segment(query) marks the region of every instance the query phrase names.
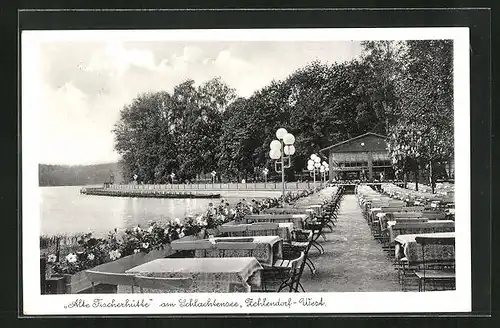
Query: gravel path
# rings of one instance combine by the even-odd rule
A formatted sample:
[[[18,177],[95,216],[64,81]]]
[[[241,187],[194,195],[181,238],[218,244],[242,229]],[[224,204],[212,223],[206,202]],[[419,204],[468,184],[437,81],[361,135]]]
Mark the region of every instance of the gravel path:
[[[312,275],[308,268],[305,268],[301,280],[306,292],[366,292],[400,291],[401,288],[397,280],[397,273],[382,249],[381,245],[374,239],[358,205],[355,196],[349,194],[344,196],[339,211],[338,220],[333,232],[328,231],[326,235],[327,241],[319,240],[325,250],[324,255],[318,255],[317,249],[311,248],[310,256],[317,268],[316,274]]]

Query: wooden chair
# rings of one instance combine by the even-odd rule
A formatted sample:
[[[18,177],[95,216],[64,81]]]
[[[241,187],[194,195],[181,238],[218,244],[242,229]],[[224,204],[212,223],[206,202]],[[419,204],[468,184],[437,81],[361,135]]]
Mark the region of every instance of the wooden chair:
[[[282,282],[278,288],[277,292],[280,292],[288,287],[288,292],[299,292],[299,287],[304,293],[305,290],[300,282],[301,277],[304,269],[305,263],[305,255],[302,251],[299,257],[289,262],[286,266],[290,268],[288,278]]]
[[[292,239],[290,243],[291,247],[296,250],[304,253],[304,260],[306,264],[310,270],[313,275],[316,273],[316,268],[314,264],[308,255],[310,250],[313,245],[313,232],[311,231],[294,230],[292,233]]]
[[[455,245],[455,238],[431,237],[418,236],[414,240],[422,246],[422,252],[423,262],[420,270],[413,271],[419,280],[419,291],[425,291],[426,287],[426,281],[435,281],[443,283],[455,283],[455,275],[454,260],[451,264],[449,260],[442,261],[442,259],[434,258],[425,258],[425,249],[427,245]]]
[[[301,290],[304,292],[305,290],[300,282],[300,277],[302,273],[300,271],[301,265],[305,263],[305,254],[302,252],[297,252],[297,250],[290,247],[287,243],[283,248],[283,258],[276,261],[272,267],[266,267],[262,273],[262,283],[265,291],[279,292],[287,289],[295,291]],[[268,290],[267,287],[271,282],[277,283],[274,289]]]
[[[118,285],[131,286],[132,293],[134,293],[134,287],[135,283],[133,275],[124,273],[99,272],[99,271],[88,270],[84,272],[86,273],[87,279],[91,282],[92,286],[92,293],[95,293],[96,284],[106,284],[118,286]]]
[[[140,287],[140,293],[144,293],[144,289],[150,289],[170,291],[178,291],[182,292],[187,290],[193,283],[193,279],[189,278],[171,278],[153,277],[137,276],[133,276],[136,286]]]

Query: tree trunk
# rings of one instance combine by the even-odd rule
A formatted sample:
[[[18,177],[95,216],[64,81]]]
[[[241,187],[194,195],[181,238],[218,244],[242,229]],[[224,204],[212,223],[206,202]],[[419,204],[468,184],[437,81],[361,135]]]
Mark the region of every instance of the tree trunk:
[[[415,173],[415,190],[418,191],[419,174],[419,169],[418,164],[416,164]]]
[[[431,188],[432,194],[436,193],[435,192],[435,181],[434,176],[433,163],[434,162],[430,161],[429,166],[429,172]]]
[[[403,187],[406,188],[407,188],[407,174],[406,170],[403,174]]]

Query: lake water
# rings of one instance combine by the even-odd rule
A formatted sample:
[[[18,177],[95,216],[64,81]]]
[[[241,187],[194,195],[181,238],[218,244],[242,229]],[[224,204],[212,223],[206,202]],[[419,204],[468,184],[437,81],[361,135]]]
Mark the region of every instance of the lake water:
[[[81,186],[65,186],[63,187],[41,187],[40,217],[41,221],[40,231],[41,235],[72,234],[84,232],[92,232],[96,235],[102,235],[116,228],[123,229],[138,225],[145,226],[152,222],[158,222],[178,218],[182,219],[187,216],[204,212],[210,202],[215,204],[220,203],[221,199],[165,199],[143,198],[113,197],[85,195],[79,193]],[[231,191],[229,192],[221,192],[221,197],[232,205],[244,198],[248,200],[269,197],[279,197],[280,191]]]

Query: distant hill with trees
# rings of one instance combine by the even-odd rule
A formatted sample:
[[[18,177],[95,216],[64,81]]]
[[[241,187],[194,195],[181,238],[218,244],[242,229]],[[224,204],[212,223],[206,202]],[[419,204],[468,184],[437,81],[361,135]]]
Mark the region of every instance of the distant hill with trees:
[[[106,164],[84,165],[68,166],[70,165],[55,165],[39,164],[39,186],[68,186],[81,185],[102,184],[110,180],[110,175],[113,174],[115,183],[122,181],[119,165],[118,163],[108,163]]]

